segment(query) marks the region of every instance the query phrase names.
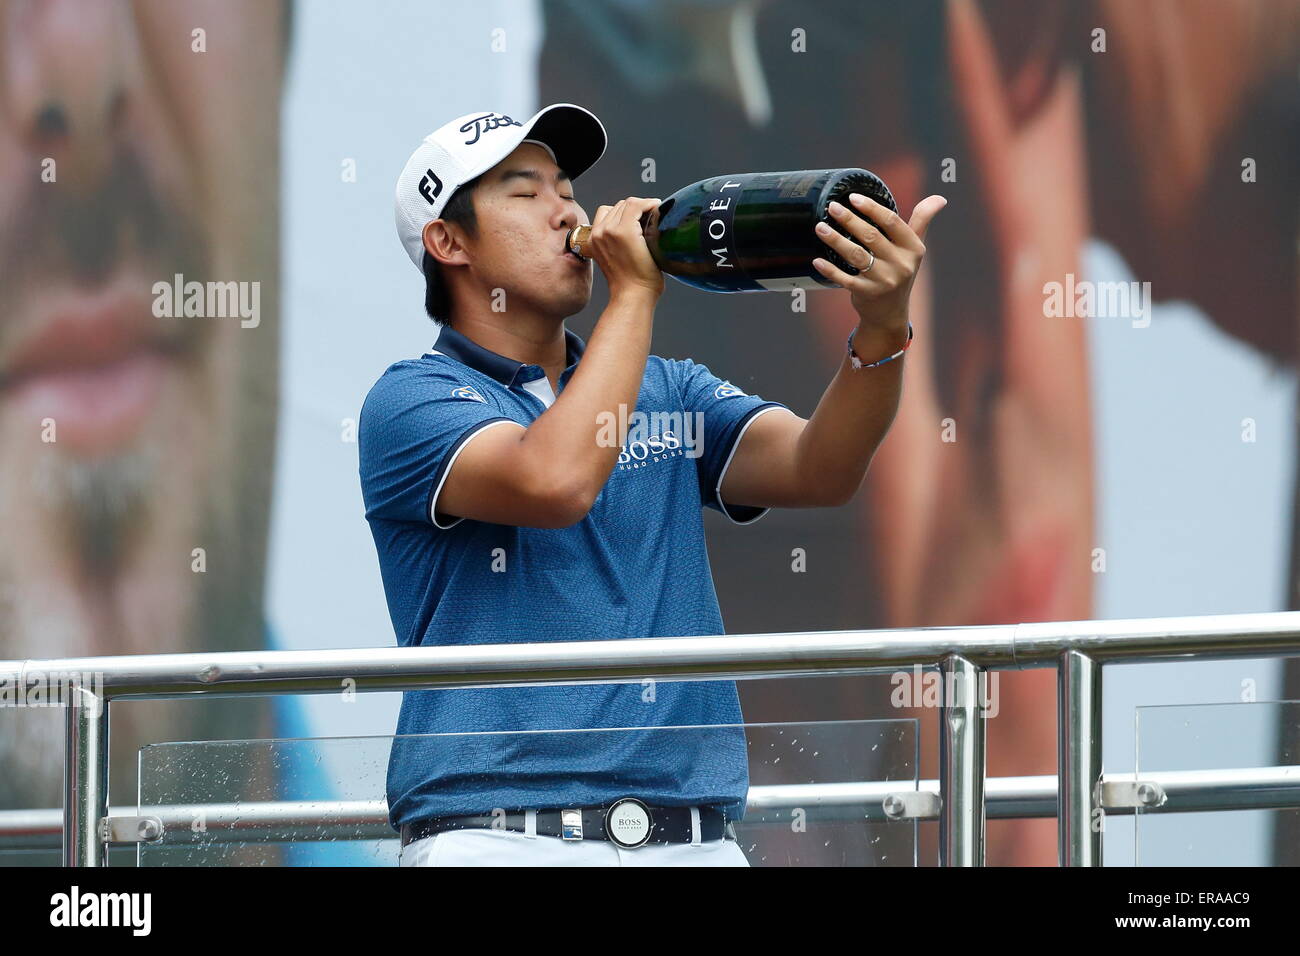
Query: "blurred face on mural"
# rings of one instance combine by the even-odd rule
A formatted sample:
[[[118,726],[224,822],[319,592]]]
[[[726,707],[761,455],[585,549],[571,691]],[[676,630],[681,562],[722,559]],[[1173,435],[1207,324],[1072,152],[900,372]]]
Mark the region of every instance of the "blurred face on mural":
[[[87,0],[0,0],[0,516],[0,658],[37,658],[260,646],[262,587],[277,384],[279,95],[285,53],[284,10],[274,3]],[[22,720],[26,733],[0,735],[0,762],[10,780],[59,772],[48,758],[61,722]],[[204,297],[200,315],[176,315],[176,283],[237,283],[242,313]],[[129,738],[152,704],[125,708],[113,731]]]
[[[1295,208],[1291,157],[1274,155],[1287,138],[1233,122],[1261,109],[1242,102],[1281,77],[1293,85],[1300,7],[1296,0],[1156,0],[1144,5],[1105,0],[1093,6],[1043,0],[951,0],[943,5],[951,117],[951,156],[923,156],[904,144],[880,170],[909,210],[926,172],[951,161],[950,210],[931,244],[961,258],[947,269],[938,250],[919,305],[932,319],[933,336],[917,335],[900,415],[872,467],[872,506],[891,624],[964,625],[1090,618],[1095,565],[1093,446],[1086,326],[1097,319],[1062,319],[1045,311],[1045,284],[1083,278],[1083,245],[1093,234],[1110,238],[1161,299],[1189,297],[1229,332],[1286,358],[1294,358],[1295,302]],[[1218,184],[1238,178],[1245,154],[1280,170],[1270,185],[1221,198]],[[886,99],[903,65],[887,57],[865,85]],[[1215,269],[1204,268],[1204,209],[1224,204],[1215,217]],[[1093,52],[1098,29],[1105,31],[1110,53]],[[1051,687],[1044,676],[1041,699],[1050,707]]]
[[[959,625],[1087,618],[1091,612],[1092,448],[1084,324],[1045,317],[1043,283],[1081,272],[1080,255],[1088,229],[1081,135],[1081,93],[1076,73],[1037,65],[1041,79],[1032,106],[1018,102],[1004,80],[1005,67],[977,5],[956,3],[948,8],[948,65],[952,78],[957,196],[947,234],[935,239],[963,255],[963,267],[932,273],[922,308],[934,333],[914,345],[906,402],[872,469],[874,503],[891,619],[911,625]],[[901,151],[887,180],[905,195],[922,188],[920,163],[930,160]]]
[[[1084,323],[1049,319],[1044,312],[1043,283],[1081,275],[1081,252],[1089,230],[1083,154],[1082,92],[1077,72],[1061,66],[1049,40],[1060,23],[1029,15],[1018,20],[1025,44],[999,49],[980,5],[946,4],[943,54],[950,77],[950,126],[945,132],[945,158],[926,155],[920,144],[917,116],[900,117],[896,128],[872,141],[874,168],[890,185],[906,213],[934,186],[928,180],[946,157],[954,178],[938,186],[950,199],[951,218],[926,242],[934,259],[918,280],[911,307],[918,333],[908,358],[904,399],[889,436],[871,465],[862,509],[873,540],[888,626],[943,626],[1087,619],[1093,616],[1090,551],[1094,544],[1093,443]],[[1054,673],[1043,671],[1001,675],[997,719],[990,720],[988,773],[1002,776],[1055,770]],[[990,863],[1051,863],[1055,854],[1055,820],[989,821]],[[903,54],[884,50],[864,85],[883,98],[902,99]],[[920,713],[924,746],[936,738],[932,710]]]
[[[1086,324],[1096,319],[1063,319],[1045,311],[1045,284],[1083,278],[1083,245],[1093,234],[1108,236],[1166,299],[1188,295],[1231,332],[1266,347],[1291,335],[1295,319],[1294,192],[1258,190],[1244,214],[1221,216],[1215,228],[1231,230],[1223,258],[1225,272],[1200,268],[1204,235],[1196,223],[1206,207],[1217,204],[1212,167],[1236,173],[1246,152],[1271,152],[1270,138],[1246,129],[1250,148],[1231,142],[1225,114],[1241,112],[1241,99],[1272,76],[1294,70],[1295,30],[1270,38],[1269,28],[1296,23],[1300,5],[1290,0],[1267,3],[1099,3],[1095,9],[1039,0],[950,0],[944,7],[952,128],[948,218],[930,241],[934,267],[913,303],[933,335],[918,334],[909,359],[906,401],[869,474],[869,509],[890,626],[935,626],[1091,619],[1100,541],[1095,529],[1094,444]],[[1000,710],[1007,719],[989,724],[989,772],[994,775],[1050,773],[1055,769],[1055,673],[1046,671],[1003,674]],[[990,863],[1045,864],[1055,860],[1055,820],[989,821]],[[924,156],[904,144],[877,167],[908,210],[928,187],[923,174],[947,157]],[[1098,23],[1109,32],[1116,53],[1111,60],[1085,53]],[[891,90],[888,58],[867,89]],[[1224,55],[1221,48],[1258,51],[1257,57]]]

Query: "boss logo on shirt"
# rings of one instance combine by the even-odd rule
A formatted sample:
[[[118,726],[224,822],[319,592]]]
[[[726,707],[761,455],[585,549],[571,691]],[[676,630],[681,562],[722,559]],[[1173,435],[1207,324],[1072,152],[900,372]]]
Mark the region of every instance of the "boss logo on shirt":
[[[683,441],[671,430],[651,436],[644,440],[630,440],[622,446],[617,462],[620,470],[644,467],[649,462],[657,462],[664,458],[681,456]]]
[[[597,444],[603,447],[615,447],[622,443],[618,460],[619,470],[638,467],[667,458],[683,456],[693,459],[702,456],[705,424],[704,412],[664,411],[643,411],[638,409],[629,413],[626,405],[620,404],[617,415],[609,410],[597,414]]]
[[[747,395],[744,391],[727,381],[715,388],[714,393],[715,398],[721,399],[729,397],[742,396]]]
[[[486,403],[486,399],[472,387],[467,385],[462,386],[452,389],[450,393],[452,397],[472,400],[480,402]]]

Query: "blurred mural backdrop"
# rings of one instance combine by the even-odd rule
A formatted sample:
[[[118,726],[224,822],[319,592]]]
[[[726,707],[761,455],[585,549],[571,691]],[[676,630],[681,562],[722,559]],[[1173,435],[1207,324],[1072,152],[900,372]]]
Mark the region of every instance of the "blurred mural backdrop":
[[[461,2],[0,1],[0,659],[227,649],[391,646],[394,642],[357,478],[355,423],[365,392],[391,362],[427,351],[437,335],[392,224],[392,185],[414,145],[449,118],[479,109],[526,116],[549,102],[577,102],[598,114],[611,137],[605,157],[574,186],[588,211],[628,195],[663,197],[697,179],[733,172],[864,166],[887,180],[905,216],[929,192],[950,200],[928,235],[900,412],[855,501],[839,509],[776,510],[750,528],[705,514],[714,578],[728,633],[957,625],[1300,609],[1297,507],[1297,216],[1300,209],[1300,0],[488,0]],[[718,375],[808,417],[833,374],[855,318],[845,293],[709,295],[671,281],[657,311],[653,353],[705,363]],[[138,748],[155,741],[392,734],[399,695],[130,703],[113,708],[112,802],[134,803]],[[1105,769],[1132,771],[1136,705],[1300,699],[1296,660],[1107,668]],[[747,722],[918,718],[922,776],[937,776],[935,711],[897,707],[884,676],[741,682]],[[987,765],[993,776],[1055,772],[1055,672],[1001,672]],[[62,712],[48,708],[0,708],[0,808],[60,805]],[[230,316],[200,320],[155,315],[153,284],[176,276],[239,284]],[[1296,813],[1242,818],[1222,839],[1244,863],[1298,863]],[[988,822],[990,864],[1054,864],[1055,820]],[[1297,726],[1283,720],[1275,732],[1239,742],[1240,764],[1296,762]],[[1132,819],[1107,821],[1106,863],[1132,863]],[[591,305],[568,325],[586,339],[606,300],[599,269]],[[296,781],[321,798],[348,769]],[[937,826],[921,827],[921,864],[934,862]],[[882,750],[869,776],[908,756]]]

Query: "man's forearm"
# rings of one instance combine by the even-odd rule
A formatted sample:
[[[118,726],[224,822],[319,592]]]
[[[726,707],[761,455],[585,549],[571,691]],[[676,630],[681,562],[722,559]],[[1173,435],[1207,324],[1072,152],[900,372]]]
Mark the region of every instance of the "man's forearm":
[[[911,222],[904,222],[897,212],[859,193],[850,193],[848,206],[832,201],[827,208],[847,236],[820,222],[815,228],[825,243],[855,270],[851,275],[821,256],[812,261],[821,275],[850,292],[850,300],[860,320],[853,344],[856,354],[869,364],[890,356],[907,345],[909,297],[926,249],[922,241],[933,217],[947,204],[943,196],[929,196],[914,208]],[[801,434],[794,455],[798,481],[823,504],[844,504],[855,494],[875,452],[896,415],[901,391],[903,355],[877,367],[854,369],[845,355],[833,380]]]
[[[649,352],[656,296],[629,293],[612,296],[589,340],[578,368],[551,406],[530,425],[522,441],[525,450],[538,449],[537,461],[552,469],[560,469],[564,481],[574,483],[574,495],[593,500],[611,474],[625,436],[628,415],[619,415],[619,407],[635,408]],[[615,441],[601,443],[602,421],[615,421],[622,429]]]
[[[800,436],[797,451],[798,470],[807,488],[815,488],[824,493],[828,503],[844,503],[855,494],[874,454],[893,421],[899,405],[905,355],[874,368],[853,369],[846,352],[842,357],[838,370]],[[860,326],[854,336],[854,351],[866,362],[872,362],[898,351],[907,341],[907,321],[905,316],[898,327]]]

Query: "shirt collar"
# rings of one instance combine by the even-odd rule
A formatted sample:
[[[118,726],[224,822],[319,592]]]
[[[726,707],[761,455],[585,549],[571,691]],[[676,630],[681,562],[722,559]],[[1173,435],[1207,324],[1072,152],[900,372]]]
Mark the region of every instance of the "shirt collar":
[[[491,377],[507,387],[514,386],[522,371],[536,367],[508,358],[483,347],[450,326],[443,325],[434,346],[437,351]],[[585,342],[576,334],[565,327],[566,355],[566,374],[574,367],[585,350]]]

